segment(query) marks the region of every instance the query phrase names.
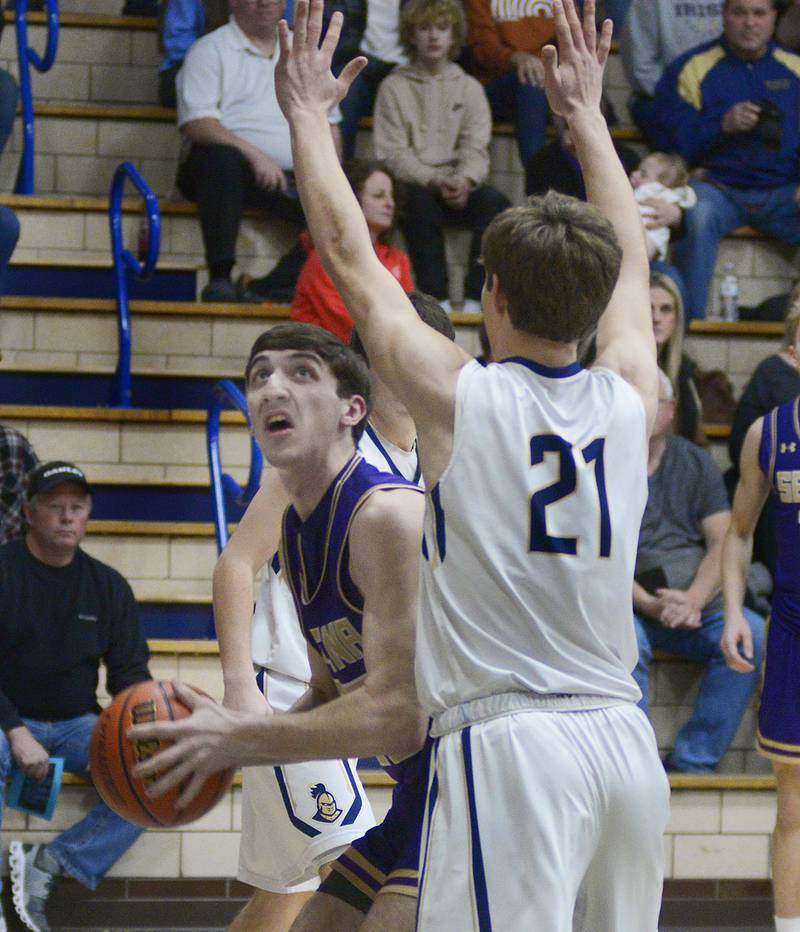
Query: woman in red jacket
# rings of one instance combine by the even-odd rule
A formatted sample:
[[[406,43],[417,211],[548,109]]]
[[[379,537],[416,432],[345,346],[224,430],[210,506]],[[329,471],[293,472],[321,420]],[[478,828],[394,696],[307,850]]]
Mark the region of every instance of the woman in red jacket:
[[[375,161],[354,161],[346,167],[348,179],[361,205],[376,253],[381,262],[398,280],[407,293],[414,289],[409,258],[405,252],[387,242],[394,227],[395,215],[394,180],[382,163]],[[353,326],[352,321],[343,301],[325,270],[308,234],[304,232],[303,237],[309,255],[299,277],[291,307],[291,319],[321,326],[337,336],[345,343],[349,343]]]

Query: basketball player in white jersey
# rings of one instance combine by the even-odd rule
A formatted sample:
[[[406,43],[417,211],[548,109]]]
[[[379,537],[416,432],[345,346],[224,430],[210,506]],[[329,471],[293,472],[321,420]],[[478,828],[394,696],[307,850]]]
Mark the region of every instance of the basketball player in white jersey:
[[[238,878],[257,890],[230,927],[229,932],[289,929],[297,914],[319,885],[319,871],[374,824],[371,808],[355,769],[355,762],[319,761],[275,767],[248,767],[243,770],[242,817]],[[273,561],[280,537],[281,518],[290,501],[274,470],[270,470],[218,561],[214,573],[214,610],[225,684],[224,704],[233,709],[256,712],[285,711],[305,692],[310,675],[307,647],[288,586]],[[372,404],[369,421],[359,443],[359,452],[377,469],[419,483],[420,473],[414,424],[404,407],[372,372]],[[410,298],[421,320],[451,340],[455,338],[452,323],[433,297],[414,292]],[[335,799],[329,822],[320,817],[322,795],[311,797],[309,788],[325,786],[324,800]],[[254,612],[251,597],[257,572],[265,567]],[[359,814],[346,825],[341,825],[342,817],[360,800]],[[359,337],[354,331],[351,347],[368,362]]]
[[[418,918],[422,930],[533,929],[549,932],[656,932],[662,881],[661,839],[668,812],[668,787],[650,726],[636,706],[639,694],[630,673],[637,659],[630,596],[639,526],[647,497],[646,452],[657,403],[655,350],[649,313],[647,257],[634,199],[600,111],[602,77],[612,34],[607,20],[597,43],[594,0],[586,0],[582,24],[571,0],[553,0],[559,50],[543,49],[550,107],[568,123],[583,170],[590,205],[552,193],[498,216],[484,235],[484,316],[496,363],[483,369],[457,347],[422,330],[403,292],[376,260],[363,219],[326,133],[326,115],[365,63],[357,58],[335,79],[329,67],[341,24],[338,14],[320,47],[323,0],[299,0],[291,50],[285,22],[280,25],[281,55],[276,93],[291,126],[297,182],[316,249],[349,308],[374,367],[415,418],[428,497],[416,662],[418,695],[436,738],[430,776]],[[576,363],[577,343],[596,329],[597,363],[588,371]]]

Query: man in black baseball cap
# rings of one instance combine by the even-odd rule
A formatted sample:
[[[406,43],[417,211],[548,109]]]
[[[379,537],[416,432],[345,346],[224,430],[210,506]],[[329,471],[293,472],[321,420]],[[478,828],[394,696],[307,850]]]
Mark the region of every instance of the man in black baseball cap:
[[[37,465],[27,475],[27,499],[24,505],[27,528],[25,537],[0,546],[0,722],[0,788],[4,783],[13,764],[34,781],[47,778],[50,756],[64,758],[64,770],[87,773],[89,742],[99,709],[96,696],[99,663],[106,667],[108,690],[113,695],[132,684],[149,678],[147,646],[131,588],[118,572],[81,550],[91,511],[91,489],[83,471],[70,462],[54,461]],[[88,814],[46,845],[10,841],[9,862],[14,907],[23,923],[33,932],[48,932],[46,908],[49,895],[61,876],[68,873],[92,890],[111,866],[138,838],[142,829],[125,821],[99,801]]]

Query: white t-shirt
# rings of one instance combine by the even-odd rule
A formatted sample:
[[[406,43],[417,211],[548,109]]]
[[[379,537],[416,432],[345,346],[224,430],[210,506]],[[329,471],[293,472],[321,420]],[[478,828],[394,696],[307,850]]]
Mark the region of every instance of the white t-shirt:
[[[302,632],[290,590],[281,573],[274,570],[277,560],[266,568],[259,588],[252,626],[251,643],[252,657],[255,664],[274,672],[290,676],[302,682],[308,682],[310,671],[306,642]],[[366,461],[380,471],[395,474],[412,481],[420,482],[416,443],[411,451],[404,451],[379,434],[370,424],[359,444],[359,450]]]
[[[199,39],[191,46],[177,77],[178,126],[203,118],[217,119],[227,129],[256,146],[276,161],[287,172],[293,168],[289,126],[278,104],[275,92],[275,68],[279,58],[279,46],[277,42],[271,58],[256,48],[232,16],[227,24]],[[341,117],[338,109],[329,117],[332,123],[340,122]]]
[[[602,367],[584,371],[578,364],[552,370],[528,360],[513,359],[484,368],[472,361],[461,370],[457,387],[453,454],[437,485],[427,495],[416,654],[417,688],[423,710],[433,716],[470,700],[513,691],[598,697],[601,702],[637,701],[640,693],[631,675],[638,655],[632,619],[631,597],[638,533],[647,497],[647,444],[644,406],[637,392],[618,375]]]
[[[408,58],[400,42],[399,33],[400,0],[367,0],[367,17],[365,30],[360,45],[361,51],[370,56],[389,63],[404,64],[408,63]]]

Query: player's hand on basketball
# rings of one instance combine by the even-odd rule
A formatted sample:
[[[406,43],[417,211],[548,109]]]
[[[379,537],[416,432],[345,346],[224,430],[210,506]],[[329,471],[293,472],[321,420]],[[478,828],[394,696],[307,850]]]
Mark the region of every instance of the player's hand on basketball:
[[[331,18],[328,29],[321,44],[324,1],[320,0],[298,0],[295,12],[293,36],[285,20],[279,23],[280,58],[276,68],[276,94],[283,113],[290,120],[304,109],[328,112],[343,99],[354,79],[366,65],[367,59],[361,55],[348,63],[337,78],[331,72],[331,63],[340,35],[343,19],[341,12],[335,12]]]
[[[186,784],[186,788],[177,801],[177,808],[183,808],[193,800],[211,774],[236,765],[247,759],[247,749],[235,737],[236,726],[252,719],[252,714],[232,711],[176,681],[174,687],[177,697],[193,710],[190,716],[170,722],[158,722],[136,725],[129,729],[128,737],[135,742],[154,739],[172,741],[174,744],[137,765],[133,774],[141,778],[157,776],[156,780],[148,786],[148,795],[157,798],[179,784]]]
[[[583,22],[579,19],[574,0],[553,0],[553,7],[558,48],[549,44],[542,49],[542,59],[545,71],[544,85],[550,107],[556,113],[567,118],[578,110],[589,109],[599,112],[604,67],[610,50],[612,29],[612,21],[607,19],[603,23],[599,39],[595,23],[595,0],[585,0]]]
[[[733,670],[744,673],[751,672],[755,669],[752,662],[754,654],[752,631],[748,622],[741,612],[727,613],[720,646],[727,665]]]
[[[8,731],[7,735],[13,760],[19,768],[29,778],[40,782],[47,777],[49,765],[49,753],[34,737],[28,728],[22,725]]]

